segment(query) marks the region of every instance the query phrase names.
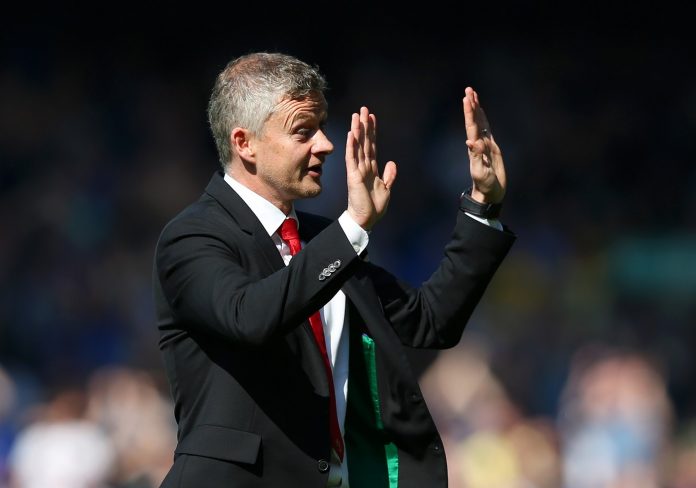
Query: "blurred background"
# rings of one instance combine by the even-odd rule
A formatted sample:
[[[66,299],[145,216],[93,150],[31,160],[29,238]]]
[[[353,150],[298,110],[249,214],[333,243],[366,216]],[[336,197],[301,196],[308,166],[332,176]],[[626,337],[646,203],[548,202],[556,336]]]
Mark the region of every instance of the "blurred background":
[[[696,67],[690,42],[693,32],[681,28],[679,11],[636,7],[611,10],[598,4],[577,5],[563,14],[536,5],[456,13],[431,4],[398,11],[353,6],[330,14],[323,5],[286,6],[277,18],[199,10],[114,8],[98,15],[78,5],[8,17],[0,36],[0,488],[157,487],[171,463],[176,434],[170,398],[157,346],[150,278],[154,246],[164,224],[200,194],[218,165],[204,110],[215,76],[231,58],[256,50],[287,52],[320,67],[330,83],[328,132],[337,147],[324,169],[325,192],[300,208],[338,218],[346,203],[342,142],[352,113],[365,104],[379,117],[380,161],[395,160],[400,169],[388,213],[371,235],[371,258],[417,286],[438,264],[453,225],[459,193],[469,185],[461,102],[465,86],[476,87],[505,158],[510,184],[501,219],[519,238],[490,286],[457,347],[440,353],[412,351],[426,399],[445,440],[451,486],[458,488],[683,488],[696,486],[696,300],[696,136]]]

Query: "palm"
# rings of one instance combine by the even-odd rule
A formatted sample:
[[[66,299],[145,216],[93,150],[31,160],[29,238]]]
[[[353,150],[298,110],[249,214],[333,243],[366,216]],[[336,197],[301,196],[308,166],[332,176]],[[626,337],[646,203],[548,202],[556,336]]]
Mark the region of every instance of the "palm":
[[[379,170],[376,157],[376,118],[366,107],[362,107],[359,114],[352,114],[351,129],[348,133],[346,144],[346,162],[348,193],[348,210],[354,220],[365,229],[369,229],[385,214],[390,198],[390,189],[396,177],[396,164],[390,160],[385,166],[383,178],[379,177]]]

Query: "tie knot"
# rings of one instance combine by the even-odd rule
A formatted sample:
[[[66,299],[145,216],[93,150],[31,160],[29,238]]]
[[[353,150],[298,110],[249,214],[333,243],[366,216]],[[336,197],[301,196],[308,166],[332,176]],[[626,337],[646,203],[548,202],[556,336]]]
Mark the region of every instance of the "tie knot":
[[[300,251],[301,246],[299,234],[298,229],[298,225],[296,220],[292,218],[286,218],[280,227],[279,234],[282,239],[287,242],[290,248],[292,256],[293,255]]]

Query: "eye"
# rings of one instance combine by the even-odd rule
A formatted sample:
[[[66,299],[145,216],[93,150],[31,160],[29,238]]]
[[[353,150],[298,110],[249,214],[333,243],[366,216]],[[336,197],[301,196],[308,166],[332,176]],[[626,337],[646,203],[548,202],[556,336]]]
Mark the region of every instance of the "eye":
[[[295,134],[299,139],[304,140],[311,138],[313,136],[317,129],[308,127],[300,127],[295,130]]]

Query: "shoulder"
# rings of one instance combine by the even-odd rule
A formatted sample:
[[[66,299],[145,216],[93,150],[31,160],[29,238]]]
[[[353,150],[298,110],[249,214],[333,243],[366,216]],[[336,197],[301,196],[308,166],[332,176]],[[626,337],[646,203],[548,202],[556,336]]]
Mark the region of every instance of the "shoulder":
[[[305,212],[301,211],[296,211],[298,218],[302,224],[312,227],[319,227],[324,228],[333,222],[333,220],[323,216],[315,214]]]
[[[218,202],[208,194],[204,193],[197,201],[184,208],[165,225],[160,234],[159,241],[166,241],[179,238],[186,235],[197,234],[201,234],[214,235],[229,231],[231,227],[234,227],[234,221],[230,216]]]
[[[300,233],[304,239],[309,240],[319,233],[331,224],[334,221],[323,216],[300,211],[296,211],[300,224]]]

